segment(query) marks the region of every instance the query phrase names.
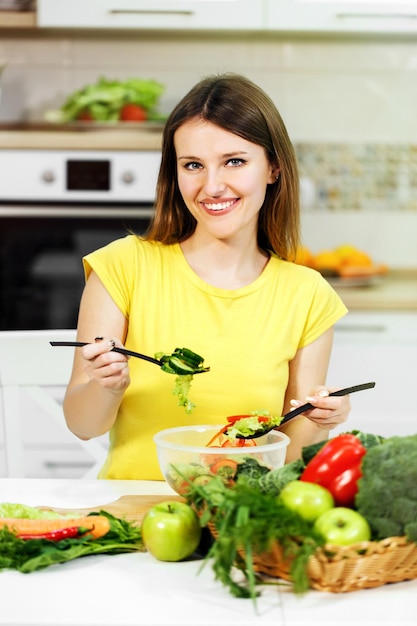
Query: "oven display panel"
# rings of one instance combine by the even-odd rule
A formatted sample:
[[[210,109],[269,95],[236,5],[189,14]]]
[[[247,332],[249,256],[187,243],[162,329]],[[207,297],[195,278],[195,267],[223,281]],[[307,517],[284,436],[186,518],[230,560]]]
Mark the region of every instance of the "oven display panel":
[[[66,162],[66,189],[69,191],[109,191],[111,188],[110,182],[111,178],[111,170],[110,161],[106,160],[75,160],[71,159]]]

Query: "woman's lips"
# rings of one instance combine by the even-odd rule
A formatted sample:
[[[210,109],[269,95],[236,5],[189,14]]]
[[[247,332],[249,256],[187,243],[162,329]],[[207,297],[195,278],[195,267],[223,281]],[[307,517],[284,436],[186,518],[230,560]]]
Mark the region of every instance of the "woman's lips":
[[[201,206],[209,213],[213,214],[218,213],[223,213],[230,212],[236,205],[239,199],[235,199],[231,200],[225,200],[216,202],[210,201],[204,201],[200,202]]]

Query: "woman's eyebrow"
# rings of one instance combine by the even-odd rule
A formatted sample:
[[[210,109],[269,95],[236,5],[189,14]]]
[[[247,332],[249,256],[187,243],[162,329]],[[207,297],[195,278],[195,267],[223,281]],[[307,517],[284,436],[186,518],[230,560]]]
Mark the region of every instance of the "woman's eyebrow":
[[[222,158],[230,158],[243,155],[248,155],[248,152],[241,150],[237,151],[236,151],[225,153],[219,156]],[[178,160],[182,159],[191,160],[204,160],[202,159],[204,158],[193,155],[178,155]]]

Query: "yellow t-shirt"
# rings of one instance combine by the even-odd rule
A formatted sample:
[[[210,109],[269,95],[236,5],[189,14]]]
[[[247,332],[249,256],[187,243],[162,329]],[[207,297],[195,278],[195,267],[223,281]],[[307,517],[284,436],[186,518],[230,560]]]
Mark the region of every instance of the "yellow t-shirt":
[[[209,285],[197,276],[187,263],[179,244],[169,245],[144,241],[132,234],[90,254],[84,260],[86,275],[95,270],[116,304],[129,321],[125,347],[153,356],[157,352],[171,353],[176,347],[186,347],[203,356],[211,371],[193,378],[188,398],[196,405],[188,415],[172,393],[175,378],[154,365],[136,358],[130,358],[131,385],[126,390],[115,425],[111,428],[109,454],[98,477],[114,479],[161,479],[153,436],[158,431],[166,428],[190,424],[224,424],[226,416],[264,409],[281,416],[288,379],[288,366],[298,349],[311,343],[346,313],[347,309],[337,294],[319,273],[308,268],[284,261],[272,256],[261,275],[251,284],[235,290],[222,289]]]

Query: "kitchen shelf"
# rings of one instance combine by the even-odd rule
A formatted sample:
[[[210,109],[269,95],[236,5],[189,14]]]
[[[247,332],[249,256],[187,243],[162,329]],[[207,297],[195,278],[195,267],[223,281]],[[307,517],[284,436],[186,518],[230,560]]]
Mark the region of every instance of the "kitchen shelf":
[[[37,26],[36,11],[22,11],[18,12],[14,11],[0,11],[0,29],[27,29],[36,28]]]

